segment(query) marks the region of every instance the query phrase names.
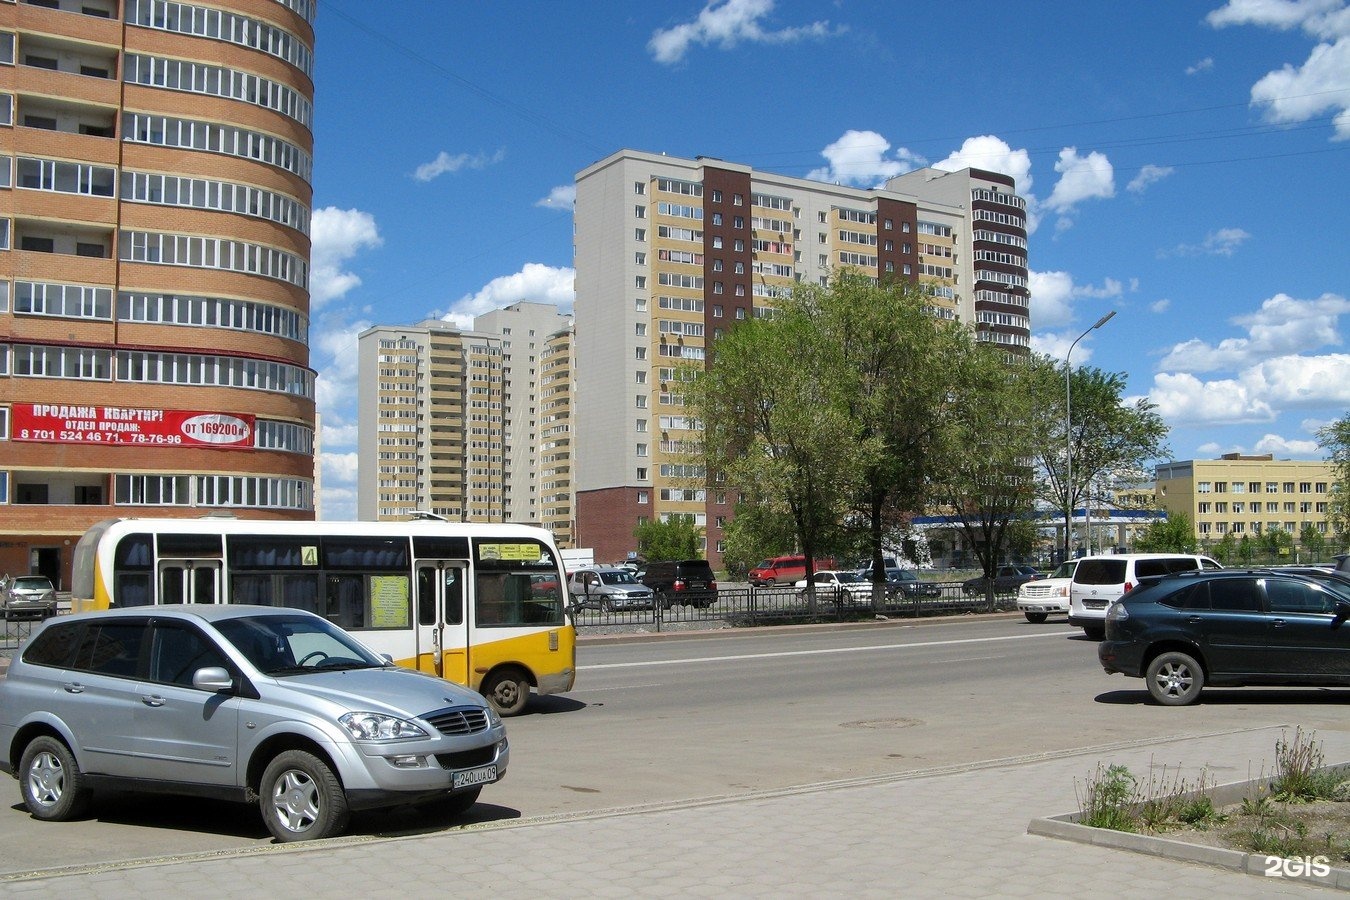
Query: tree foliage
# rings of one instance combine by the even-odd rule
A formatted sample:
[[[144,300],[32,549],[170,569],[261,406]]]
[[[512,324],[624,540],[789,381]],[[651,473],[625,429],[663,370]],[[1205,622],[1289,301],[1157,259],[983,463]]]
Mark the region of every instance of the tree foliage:
[[[1327,521],[1335,536],[1333,549],[1338,550],[1344,548],[1347,534],[1350,534],[1350,413],[1325,426],[1317,432],[1318,441],[1324,449],[1329,450],[1332,473],[1332,481],[1329,487]]]
[[[842,523],[849,499],[857,492],[859,472],[872,463],[879,442],[862,434],[849,414],[848,385],[834,369],[835,352],[820,339],[810,318],[789,307],[770,318],[741,322],[715,343],[712,364],[686,387],[686,404],[703,425],[702,445],[708,471],[722,474],[729,485],[740,491],[744,502],[780,508],[792,522],[798,545],[809,560],[821,555]]]
[[[651,561],[664,560],[679,560],[701,558],[703,530],[695,525],[693,515],[674,515],[665,520],[659,519],[640,524],[634,530],[638,551],[644,559]]]
[[[1065,514],[1065,551],[1069,549],[1071,511],[1087,500],[1093,483],[1104,478],[1112,483],[1149,481],[1148,463],[1169,455],[1167,426],[1152,404],[1142,397],[1129,404],[1123,401],[1126,375],[1083,366],[1071,372],[1066,396],[1065,365],[1039,354],[1029,364],[1031,382],[1038,399],[1036,414],[1040,424],[1034,453],[1039,472],[1038,499]]]
[[[1169,552],[1198,553],[1198,543],[1195,536],[1194,526],[1189,516],[1184,513],[1172,513],[1164,519],[1156,519],[1134,540],[1135,549],[1140,552]]]
[[[1033,465],[1037,423],[1035,412],[1036,397],[1027,380],[1032,373],[1024,360],[969,341],[945,361],[954,410],[940,448],[941,464],[933,467],[932,486],[936,500],[956,519],[976,555],[987,582],[986,596],[992,609],[994,601],[992,577],[1017,521],[1025,521],[1034,514],[1035,488]]]

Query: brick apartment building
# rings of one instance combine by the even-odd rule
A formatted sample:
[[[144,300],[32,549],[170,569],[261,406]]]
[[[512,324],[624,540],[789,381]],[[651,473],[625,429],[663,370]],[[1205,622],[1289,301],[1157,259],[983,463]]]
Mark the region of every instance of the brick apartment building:
[[[246,518],[315,518],[315,381],[308,350],[313,88],[314,0],[238,0],[222,5],[158,0],[0,0],[0,572],[45,574],[67,587],[73,545],[91,523],[117,515],[196,516],[221,509]]]

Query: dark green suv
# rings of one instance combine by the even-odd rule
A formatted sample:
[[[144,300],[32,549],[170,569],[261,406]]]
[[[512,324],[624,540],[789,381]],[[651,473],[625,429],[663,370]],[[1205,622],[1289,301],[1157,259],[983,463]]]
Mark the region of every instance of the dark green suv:
[[[1184,705],[1195,702],[1204,686],[1300,685],[1309,686],[1350,686],[1350,580],[1335,573],[1268,570],[1217,570],[1180,573],[1147,580],[1108,609],[1104,640],[1097,653],[1106,672],[1144,678],[1150,695],[1163,705]]]

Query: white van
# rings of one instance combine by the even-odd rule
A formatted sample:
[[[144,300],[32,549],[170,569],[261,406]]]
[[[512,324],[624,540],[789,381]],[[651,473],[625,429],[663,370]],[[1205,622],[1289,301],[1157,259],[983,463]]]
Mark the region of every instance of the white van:
[[[1109,606],[1139,584],[1141,578],[1164,575],[1175,572],[1216,569],[1222,568],[1219,563],[1206,556],[1176,553],[1136,553],[1081,557],[1075,569],[1070,587],[1069,625],[1082,628],[1089,637],[1099,639],[1104,636],[1106,615]]]

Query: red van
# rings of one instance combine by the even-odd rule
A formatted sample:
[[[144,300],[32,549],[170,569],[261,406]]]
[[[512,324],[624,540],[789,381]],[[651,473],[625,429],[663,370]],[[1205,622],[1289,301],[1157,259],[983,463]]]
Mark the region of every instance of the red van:
[[[779,584],[791,584],[806,578],[806,557],[801,555],[781,556],[763,560],[749,572],[748,579],[753,586],[767,586]],[[833,559],[816,559],[814,570],[830,569],[834,568]]]

